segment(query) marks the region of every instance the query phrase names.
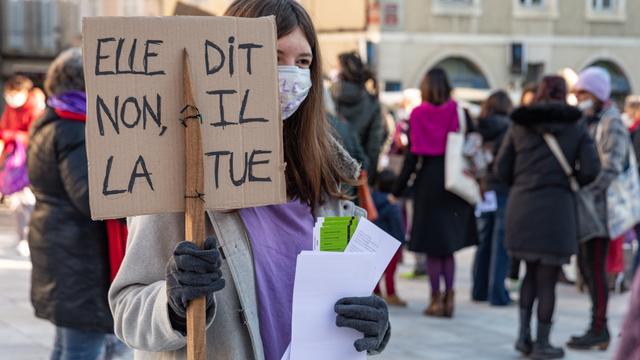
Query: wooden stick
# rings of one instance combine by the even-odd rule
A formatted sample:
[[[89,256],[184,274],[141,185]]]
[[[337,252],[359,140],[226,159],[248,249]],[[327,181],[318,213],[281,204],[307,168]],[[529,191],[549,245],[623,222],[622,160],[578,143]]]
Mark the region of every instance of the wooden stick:
[[[182,123],[185,127],[185,168],[186,172],[185,191],[185,239],[193,242],[201,249],[204,244],[204,219],[205,214],[204,199],[204,180],[202,144],[200,128],[202,118],[196,105],[191,84],[189,57],[188,52],[184,48],[183,57],[183,93],[184,107],[181,112]],[[206,309],[206,301],[204,297],[191,301],[187,310],[187,360],[206,360],[206,331],[205,327]]]

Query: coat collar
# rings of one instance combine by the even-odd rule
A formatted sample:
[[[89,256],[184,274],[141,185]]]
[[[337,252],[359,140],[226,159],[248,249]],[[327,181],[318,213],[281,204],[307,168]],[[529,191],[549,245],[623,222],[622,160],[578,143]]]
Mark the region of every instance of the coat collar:
[[[581,111],[575,107],[562,103],[556,103],[550,102],[548,103],[542,103],[518,108],[512,113],[511,118],[515,123],[526,126],[534,126],[543,123],[560,123],[571,124],[577,122],[582,116]]]

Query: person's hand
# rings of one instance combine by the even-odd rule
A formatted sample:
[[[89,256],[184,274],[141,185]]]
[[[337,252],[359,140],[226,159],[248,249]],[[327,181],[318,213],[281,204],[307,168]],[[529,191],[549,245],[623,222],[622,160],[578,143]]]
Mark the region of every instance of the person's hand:
[[[396,204],[398,200],[397,197],[392,194],[389,194],[387,198],[389,202],[389,203],[394,204]]]
[[[199,249],[194,243],[185,241],[178,243],[174,250],[173,255],[166,266],[166,286],[170,317],[171,323],[175,330],[186,333],[186,312],[189,301],[206,296],[207,319],[210,319],[214,312],[214,306],[213,293],[224,289],[225,283],[220,269],[222,262],[221,256],[217,248],[217,241],[215,237],[208,237],[204,244],[204,249]]]
[[[354,346],[358,352],[366,351],[371,355],[377,354],[383,351],[389,340],[391,331],[389,321],[389,315],[387,305],[381,298],[375,295],[365,297],[350,297],[340,299],[335,305],[335,312],[337,313],[336,324],[339,327],[346,327],[354,329],[364,334],[364,337],[355,341]]]

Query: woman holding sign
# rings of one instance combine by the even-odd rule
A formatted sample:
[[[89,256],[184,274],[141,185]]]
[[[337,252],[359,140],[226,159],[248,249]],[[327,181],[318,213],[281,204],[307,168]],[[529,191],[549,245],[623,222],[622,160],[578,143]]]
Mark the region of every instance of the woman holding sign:
[[[110,292],[110,300],[117,335],[130,346],[138,349],[138,358],[158,358],[153,352],[162,352],[162,358],[180,359],[185,357],[186,333],[186,309],[189,301],[204,296],[207,301],[207,356],[211,358],[280,360],[291,340],[291,323],[293,288],[297,255],[303,250],[312,250],[312,230],[316,216],[363,216],[364,212],[345,200],[339,190],[339,184],[353,182],[359,169],[331,137],[323,112],[321,62],[316,34],[309,15],[295,0],[238,0],[231,4],[226,16],[257,17],[275,15],[277,26],[278,73],[280,82],[295,83],[294,91],[280,93],[282,119],[284,123],[284,156],[287,164],[286,177],[289,202],[285,204],[244,209],[236,212],[208,212],[206,231],[208,237],[203,251],[183,239],[183,213],[134,217],[130,222],[130,235],[126,258]],[[374,354],[383,350],[391,336],[386,303],[376,296],[342,299],[336,304],[337,326],[354,328],[364,334],[354,345],[357,350]]]

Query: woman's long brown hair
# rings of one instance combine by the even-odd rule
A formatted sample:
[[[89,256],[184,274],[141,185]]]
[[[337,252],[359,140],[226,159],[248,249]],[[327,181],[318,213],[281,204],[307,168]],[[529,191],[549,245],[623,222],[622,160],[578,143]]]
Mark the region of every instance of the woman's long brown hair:
[[[284,122],[284,156],[286,164],[285,174],[288,196],[308,203],[314,210],[321,204],[323,195],[344,198],[339,188],[339,183],[353,183],[353,179],[349,179],[346,174],[341,173],[331,143],[329,125],[324,113],[321,57],[316,32],[310,17],[304,8],[294,0],[235,0],[227,10],[224,16],[249,17],[253,18],[272,15],[276,16],[277,35],[279,39],[300,27],[311,47],[313,58],[310,68],[312,85],[309,95],[294,114]]]

